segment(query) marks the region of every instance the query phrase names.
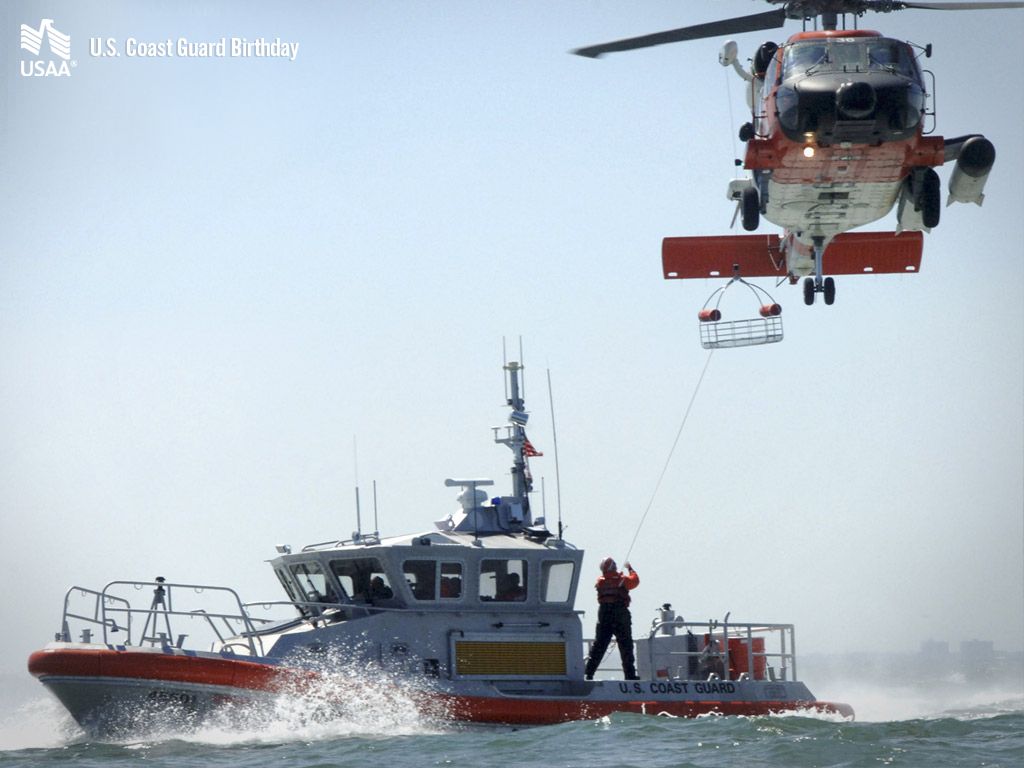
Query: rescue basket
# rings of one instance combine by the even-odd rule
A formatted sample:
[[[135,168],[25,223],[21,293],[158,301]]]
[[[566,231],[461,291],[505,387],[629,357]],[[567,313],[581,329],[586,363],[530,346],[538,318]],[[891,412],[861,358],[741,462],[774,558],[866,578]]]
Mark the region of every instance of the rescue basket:
[[[780,305],[763,289],[748,282],[736,275],[725,285],[713,292],[698,314],[701,345],[706,349],[730,348],[759,345],[778,342],[783,339],[783,331]],[[727,289],[737,283],[746,286],[753,294],[759,306],[758,317],[735,320],[724,320],[720,306]]]

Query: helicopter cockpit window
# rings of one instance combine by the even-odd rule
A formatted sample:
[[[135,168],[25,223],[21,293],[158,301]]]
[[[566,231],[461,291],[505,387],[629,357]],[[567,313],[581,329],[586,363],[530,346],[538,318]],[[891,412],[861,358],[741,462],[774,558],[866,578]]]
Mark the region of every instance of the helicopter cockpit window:
[[[772,56],[770,63],[766,69],[764,81],[766,83],[775,83],[779,81],[779,65],[777,56]]]
[[[910,76],[914,75],[914,65],[907,46],[891,39],[880,39],[867,42],[862,38],[836,38],[824,43],[816,41],[796,43],[787,47],[785,53],[783,79],[824,72],[863,72],[869,69],[883,69]]]
[[[784,59],[783,70],[783,80],[803,74],[813,67],[825,63],[827,59],[827,48],[823,43],[813,42],[807,42],[787,46]]]
[[[870,69],[879,69],[899,74],[908,77],[914,77],[916,72],[914,60],[912,53],[906,44],[890,39],[882,39],[875,41],[871,41],[868,45],[868,60]]]
[[[865,56],[866,52],[865,46],[859,42],[847,40],[836,40],[829,45],[828,60],[831,69],[847,72],[852,71],[862,71],[866,64]]]

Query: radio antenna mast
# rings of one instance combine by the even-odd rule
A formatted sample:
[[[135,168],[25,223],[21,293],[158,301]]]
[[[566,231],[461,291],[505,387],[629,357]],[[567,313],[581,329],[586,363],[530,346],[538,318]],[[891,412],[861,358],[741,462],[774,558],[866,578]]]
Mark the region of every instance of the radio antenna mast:
[[[380,530],[379,532],[378,515],[377,488],[377,481],[373,480],[373,497],[374,519],[374,534],[379,540]]]
[[[353,439],[353,455],[354,469],[357,528],[354,538],[357,541],[362,538],[361,525],[361,516],[359,486],[358,465],[358,457],[356,437],[354,434]]]
[[[549,404],[551,415],[554,455],[556,490],[556,507],[558,522],[558,538],[562,541],[563,535],[563,531],[560,488],[560,480],[557,436],[554,411],[550,369],[547,369],[547,379],[549,394]]]

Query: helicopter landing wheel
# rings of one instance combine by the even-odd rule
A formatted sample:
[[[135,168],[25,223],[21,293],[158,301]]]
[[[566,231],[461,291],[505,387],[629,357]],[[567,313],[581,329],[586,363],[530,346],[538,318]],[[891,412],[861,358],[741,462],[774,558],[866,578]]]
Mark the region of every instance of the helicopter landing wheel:
[[[753,187],[748,187],[742,190],[741,202],[742,224],[745,231],[753,231],[757,229],[759,224],[760,208],[760,203],[757,189]]]
[[[815,296],[815,288],[814,279],[810,277],[805,277],[803,284],[804,303],[809,306],[814,304]]]
[[[835,280],[831,277],[826,277],[824,280],[823,293],[824,291],[824,300],[826,305],[832,305],[835,300]]]
[[[925,227],[930,229],[935,227],[939,224],[941,211],[941,181],[934,169],[930,168],[925,172],[921,193],[922,221]]]

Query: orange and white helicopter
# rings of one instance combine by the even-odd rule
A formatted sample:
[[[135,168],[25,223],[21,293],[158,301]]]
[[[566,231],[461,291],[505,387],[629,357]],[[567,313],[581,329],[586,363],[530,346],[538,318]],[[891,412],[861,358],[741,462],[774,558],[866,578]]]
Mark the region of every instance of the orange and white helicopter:
[[[949,181],[947,202],[982,204],[984,187],[996,157],[993,144],[979,133],[950,139],[926,134],[928,82],[917,58],[931,55],[931,45],[923,48],[856,27],[856,19],[868,11],[887,12],[907,9],[956,10],[1024,8],[1024,2],[899,2],[895,0],[766,0],[780,9],[581,48],[572,52],[587,57],[669,43],[782,27],[788,19],[804,20],[804,29],[780,45],[769,41],[758,47],[748,72],[738,63],[736,42],[726,42],[719,55],[721,65],[732,68],[749,84],[747,95],[752,117],[738,133],[747,146],[743,165],[753,177],[729,182],[728,197],[736,202],[744,230],[755,231],[761,217],[784,228],[784,235],[740,235],[664,238],[662,250],[664,278],[772,277],[795,284],[803,277],[804,301],[810,306],[820,292],[829,306],[835,299],[835,274],[915,272],[919,270],[924,232],[938,225],[941,209],[941,184],[934,167],[955,161]],[[896,232],[848,232],[886,215],[897,206]]]

